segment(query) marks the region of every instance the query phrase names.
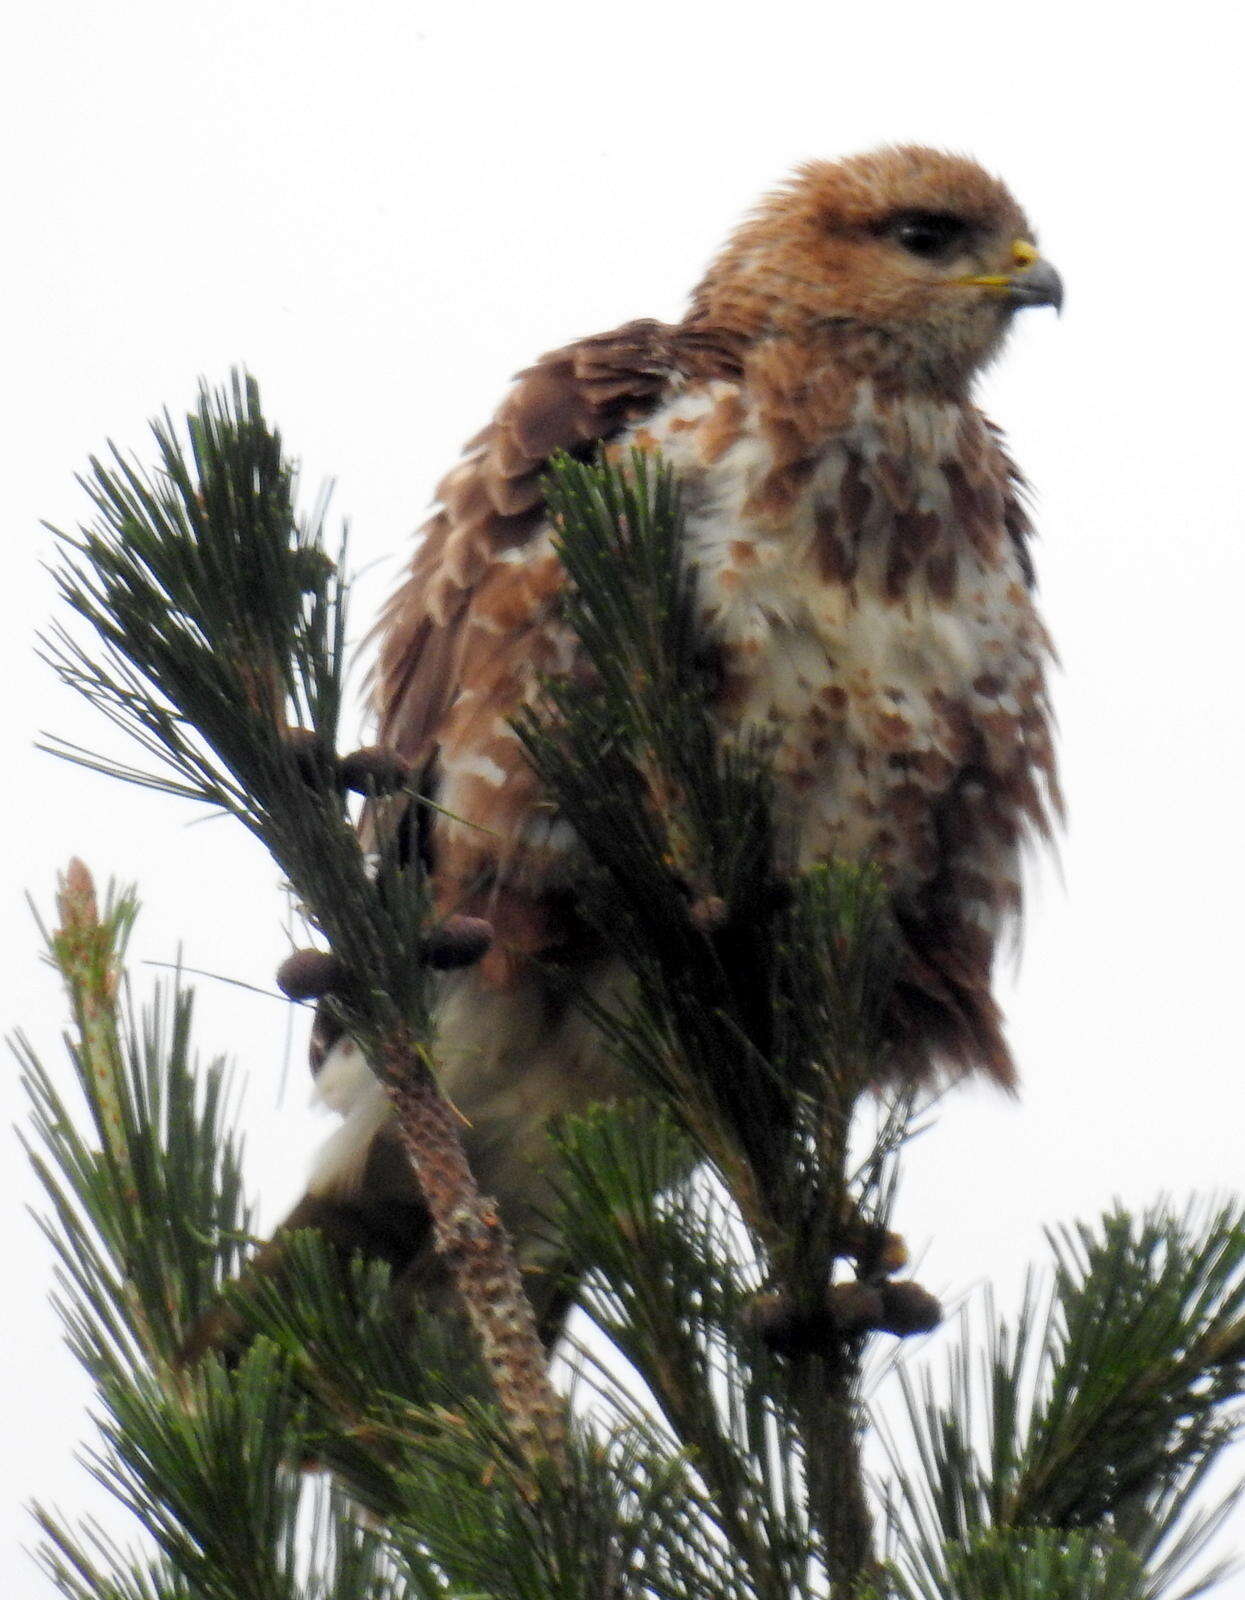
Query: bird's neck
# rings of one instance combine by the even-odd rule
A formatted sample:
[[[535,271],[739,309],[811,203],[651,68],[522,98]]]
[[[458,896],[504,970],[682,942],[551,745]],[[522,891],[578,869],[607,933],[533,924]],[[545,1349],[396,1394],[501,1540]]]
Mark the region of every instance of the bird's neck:
[[[798,436],[810,457],[835,440],[841,440],[888,417],[900,422],[902,434],[913,433],[913,450],[930,430],[920,423],[924,416],[940,418],[935,432],[942,434],[954,418],[975,414],[968,381],[950,382],[946,373],[920,375],[891,348],[889,339],[874,340],[857,322],[838,342],[813,347],[806,341],[773,336],[748,348],[742,363],[743,384],[768,428]]]
[[[782,407],[840,410],[850,394],[866,384],[881,398],[902,397],[934,403],[971,406],[974,380],[983,360],[979,348],[958,350],[942,342],[933,344],[922,329],[873,325],[848,317],[795,322],[789,327],[772,321],[759,330],[745,318],[722,316],[722,308],[698,307],[678,327],[675,338],[680,366],[688,379],[723,379],[742,382],[771,396]]]

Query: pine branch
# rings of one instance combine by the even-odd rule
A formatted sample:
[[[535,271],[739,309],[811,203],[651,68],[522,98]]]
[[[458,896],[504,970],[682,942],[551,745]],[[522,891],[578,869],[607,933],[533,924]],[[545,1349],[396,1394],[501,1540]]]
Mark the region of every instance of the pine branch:
[[[1183,1578],[1240,1497],[1237,1487],[1217,1505],[1194,1513],[1194,1497],[1245,1419],[1245,1344],[1239,1335],[1245,1292],[1245,1217],[1238,1206],[1189,1208],[1181,1216],[1160,1205],[1137,1219],[1115,1210],[1098,1225],[1052,1234],[1056,1277],[1045,1295],[1032,1279],[1014,1329],[997,1319],[989,1302],[985,1379],[976,1380],[969,1325],[951,1359],[944,1397],[938,1399],[928,1374],[920,1385],[904,1379],[904,1397],[920,1472],[901,1466],[901,1452],[893,1440],[889,1448],[905,1516],[894,1524],[907,1563],[928,1586],[949,1582],[947,1562],[974,1563],[977,1549],[1022,1551],[1044,1529],[1052,1551],[1062,1537],[1072,1550],[1125,1551],[1138,1570],[1129,1593],[1157,1600]],[[1223,1574],[1218,1567],[1181,1593],[1201,1593]]]
[[[62,898],[71,922],[52,939],[70,977],[87,978],[109,1001],[103,1025],[116,1046],[105,1083],[79,1039],[71,1055],[84,1112],[58,1095],[48,1072],[25,1047],[26,1078],[36,1107],[37,1162],[52,1208],[43,1225],[63,1267],[60,1306],[73,1348],[99,1386],[103,1440],[88,1458],[94,1474],[157,1542],[159,1556],[124,1549],[89,1526],[76,1529],[40,1509],[43,1566],[64,1596],[132,1600],[231,1600],[262,1595],[267,1600],[418,1600],[452,1591],[526,1600],[535,1595],[686,1599],[730,1591],[715,1584],[721,1558],[699,1529],[701,1501],[684,1457],[640,1418],[607,1435],[576,1427],[566,1441],[564,1466],[535,1462],[501,1412],[483,1366],[471,1363],[452,1327],[427,1311],[413,1338],[390,1293],[387,1268],[357,1262],[346,1279],[315,1233],[290,1237],[284,1281],[234,1286],[233,1302],[249,1329],[248,1353],[233,1370],[211,1357],[188,1373],[169,1359],[225,1273],[235,1273],[244,1217],[220,1071],[196,1075],[189,1040],[190,999],[179,987],[140,1023],[130,1021],[119,947],[100,932],[128,929],[135,913],[131,896],[112,897],[96,921],[88,878],[78,865]],[[296,1463],[327,1465],[357,1505],[384,1519],[385,1531],[360,1529],[343,1500],[325,1504]],[[83,997],[70,985],[76,1015]]]
[[[1008,1513],[1010,1521],[1091,1525],[1106,1516],[1128,1519],[1136,1495],[1222,1447],[1232,1432],[1223,1409],[1245,1391],[1245,1346],[1239,1334],[1245,1307],[1245,1213],[1235,1204],[1210,1212],[1190,1208],[1182,1217],[1158,1208],[1135,1220],[1121,1210],[1106,1216],[1098,1233],[1085,1226],[1051,1235],[1056,1260],[1050,1394],[1034,1418],[1030,1456],[1020,1471]]]
[[[792,1495],[787,1474],[804,1447],[788,1413],[773,1401],[782,1388],[777,1359],[751,1330],[747,1312],[761,1279],[757,1261],[740,1260],[740,1220],[721,1190],[686,1182],[696,1151],[671,1121],[636,1109],[626,1114],[605,1111],[565,1124],[558,1136],[562,1160],[563,1236],[573,1266],[594,1271],[581,1303],[624,1365],[640,1377],[674,1439],[687,1448],[706,1486],[705,1515],[730,1554],[736,1583],[760,1597],[800,1594],[818,1555],[801,1494]]]
[[[60,675],[159,761],[174,791],[228,811],[263,841],[330,946],[340,974],[330,997],[341,1021],[362,1044],[389,1095],[430,1210],[434,1233],[507,1411],[533,1459],[560,1450],[561,1408],[547,1381],[543,1346],[496,1208],[480,1196],[430,1064],[428,960],[430,910],[419,865],[403,861],[399,839],[387,840],[369,872],[349,814],[335,750],[345,631],[345,583],[322,547],[322,509],[304,526],[294,512],[295,475],[261,412],[257,386],[235,375],[230,395],[204,392],[188,421],[189,458],[167,417],[154,427],[162,467],[150,477],[115,453],[111,467],[94,460],[87,486],[99,516],[77,537],[62,534],[58,580],[63,601],[93,628],[97,646],[88,650],[61,627],[44,644]]]
[[[176,1354],[190,1322],[208,1307],[220,1284],[238,1268],[251,1223],[240,1180],[241,1151],[229,1128],[230,1082],[220,1062],[201,1070],[190,1055],[191,999],[178,984],[139,1025],[126,1019],[122,954],[137,906],[131,893],[110,893],[101,916],[86,867],[74,860],[61,885],[61,928],[45,936],[50,959],[64,978],[78,1032],[71,1054],[91,1133],[79,1134],[76,1118],[26,1040],[19,1036],[15,1045],[34,1110],[35,1143],[26,1146],[56,1213],[43,1227],[60,1262],[61,1308],[76,1352],[98,1380],[145,1362],[172,1381]],[[163,1232],[152,1229],[152,1217],[168,1219]]]
[[[1068,1535],[1042,1529],[1021,1534],[993,1529],[947,1552],[946,1569],[934,1578],[900,1578],[894,1593],[897,1600],[1147,1600],[1151,1592],[1141,1563],[1129,1549],[1082,1533]]]
[[[105,1429],[105,1445],[93,1458],[93,1470],[102,1483],[135,1513],[160,1550],[158,1557],[124,1549],[92,1526],[72,1529],[46,1510],[35,1512],[45,1537],[39,1556],[44,1570],[68,1600],[329,1600],[416,1600],[445,1592],[440,1585],[407,1582],[389,1544],[376,1532],[363,1528],[342,1497],[290,1472],[279,1457],[297,1435],[298,1412],[271,1347],[255,1346],[233,1374],[214,1367],[195,1375],[195,1410],[173,1406],[165,1395],[137,1384],[118,1386],[112,1393],[116,1421]]]

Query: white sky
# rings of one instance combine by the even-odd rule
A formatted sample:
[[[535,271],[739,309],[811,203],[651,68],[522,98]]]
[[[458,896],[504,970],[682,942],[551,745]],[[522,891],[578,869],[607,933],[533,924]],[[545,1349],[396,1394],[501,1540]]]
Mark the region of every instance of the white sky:
[[[96,6],[47,0],[5,26],[0,101],[5,162],[3,512],[12,574],[3,633],[11,847],[3,881],[4,1019],[55,1054],[62,1009],[21,896],[49,905],[55,870],[77,851],[99,875],[139,881],[146,907],[133,950],[264,985],[288,946],[274,870],[234,826],[59,764],[31,748],[40,728],[93,744],[100,730],[34,658],[32,634],[50,615],[43,518],[70,525],[85,509],[72,477],[109,437],[147,453],[146,418],[191,404],[197,378],[246,362],[313,489],[330,475],[354,531],[359,635],[393,579],[438,478],[499,399],[508,375],[542,350],[637,315],[673,317],[726,228],[796,161],[910,139],[970,151],[1007,178],[1069,290],[1065,318],[1029,313],[984,394],[1038,492],[1041,592],[1066,668],[1056,687],[1071,822],[1058,871],[1038,874],[1019,979],[1005,993],[1026,1087],[1015,1105],[986,1090],[960,1091],[910,1157],[898,1223],[923,1254],[922,1280],[952,1296],[990,1278],[1009,1308],[1046,1222],[1096,1215],[1108,1202],[1238,1187],[1244,1100],[1239,1012],[1242,898],[1240,661],[1245,560],[1240,493],[1243,221],[1238,48],[1209,0],[1164,8],[1161,26],[1132,5],[768,4],[736,16],[717,4],[564,5],[301,0]],[[101,1498],[71,1461],[87,1398],[46,1307],[48,1254],[21,1208],[34,1191],[12,1141],[1,1160],[10,1294],[0,1323],[6,1423],[4,1593],[19,1600],[51,1593],[16,1547],[33,1533],[21,1507],[29,1498],[97,1509]],[[200,984],[200,1048],[235,1055],[251,1081],[251,1177],[268,1221],[288,1207],[324,1125],[305,1110],[301,1018],[289,1045],[285,1005],[210,982]],[[22,1115],[13,1071],[0,1075],[4,1125]]]

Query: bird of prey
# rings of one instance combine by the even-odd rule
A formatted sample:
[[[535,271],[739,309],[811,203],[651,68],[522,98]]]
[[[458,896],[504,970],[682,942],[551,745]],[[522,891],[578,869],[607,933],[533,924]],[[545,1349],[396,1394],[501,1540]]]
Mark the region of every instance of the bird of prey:
[[[761,737],[775,773],[779,829],[795,865],[872,861],[883,874],[902,936],[903,964],[889,1022],[894,1074],[911,1082],[978,1071],[1006,1087],[1016,1078],[990,982],[995,948],[1020,909],[1020,857],[1026,838],[1047,834],[1059,808],[1045,676],[1052,649],[1036,608],[1024,487],[996,429],[973,402],[974,379],[999,352],[1018,308],[1061,304],[1061,282],[1008,189],[974,162],[927,148],[901,147],[802,167],[744,221],[709,267],[680,323],[638,320],[560,348],[528,367],[443,483],[405,579],[383,613],[375,696],[381,742],[423,775],[425,848],[439,908],[487,918],[496,938],[482,962],[439,979],[439,1066],[444,1089],[465,1116],[464,1140],[483,1190],[496,1198],[525,1265],[538,1264],[547,1119],[618,1090],[618,1070],[570,994],[565,972],[604,995],[619,976],[574,920],[577,840],[552,811],[511,724],[551,676],[575,671],[578,647],[560,606],[565,582],[542,496],[542,473],[557,450],[588,458],[604,443],[659,451],[679,480],[699,631],[718,668],[713,716],[724,738]],[[429,1269],[428,1224],[383,1091],[349,1038],[313,1050],[321,1098],[343,1115],[291,1220],[386,1257],[416,1277]]]

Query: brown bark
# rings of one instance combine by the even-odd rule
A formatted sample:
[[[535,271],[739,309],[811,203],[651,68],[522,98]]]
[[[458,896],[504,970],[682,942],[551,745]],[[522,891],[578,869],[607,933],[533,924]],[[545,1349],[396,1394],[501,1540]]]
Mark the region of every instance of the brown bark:
[[[408,1035],[394,1034],[384,1043],[378,1063],[380,1075],[397,1114],[402,1140],[414,1167],[432,1219],[437,1248],[445,1260],[514,1437],[529,1462],[561,1458],[565,1441],[563,1407],[549,1381],[547,1357],[510,1242],[493,1202],[480,1194],[463,1149],[456,1115],[438,1087],[424,1054]]]

